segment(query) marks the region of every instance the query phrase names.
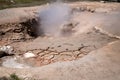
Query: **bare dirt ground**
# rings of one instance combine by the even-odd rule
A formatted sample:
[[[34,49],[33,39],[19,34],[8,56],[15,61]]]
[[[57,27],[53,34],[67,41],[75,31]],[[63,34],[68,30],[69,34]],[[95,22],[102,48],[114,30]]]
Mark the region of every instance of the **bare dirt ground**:
[[[22,23],[28,21],[28,20],[36,17],[39,10],[47,6],[43,5],[45,6],[30,7],[22,8],[18,8],[2,10],[0,12],[0,28],[1,26],[0,33],[0,46],[6,46],[8,45],[14,47],[14,51],[13,52],[14,56],[6,57],[1,58],[0,76],[7,76],[12,73],[16,73],[22,77],[32,77],[36,79],[45,80],[119,80],[120,70],[119,57],[120,57],[119,53],[120,49],[119,48],[120,44],[119,37],[120,36],[119,29],[119,25],[120,14],[119,12],[120,8],[120,4],[118,3],[109,3],[89,2],[78,2],[74,3],[69,3],[69,4],[72,9],[72,19],[71,23],[77,28],[74,28],[75,32],[74,34],[68,37],[47,37],[49,36],[41,37],[37,37],[31,36],[32,32],[28,26],[22,25]],[[8,62],[12,60],[9,60],[9,59],[14,57],[14,58],[18,58],[14,60],[18,63],[23,64],[22,69],[19,69],[19,64],[13,65],[15,61],[11,62]],[[28,52],[32,53],[36,56],[30,58],[26,58],[25,59],[24,54]],[[26,66],[28,67],[30,68],[26,68]],[[6,59],[8,59],[8,60],[7,62]]]

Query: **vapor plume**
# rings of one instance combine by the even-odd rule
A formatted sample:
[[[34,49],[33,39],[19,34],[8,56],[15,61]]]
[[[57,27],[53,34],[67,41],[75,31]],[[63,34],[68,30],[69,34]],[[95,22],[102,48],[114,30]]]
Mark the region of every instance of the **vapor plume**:
[[[70,14],[71,10],[69,6],[68,5],[58,1],[58,2],[53,3],[51,4],[46,8],[45,8],[39,12],[40,26],[40,31],[41,29],[44,34],[45,35],[52,36],[56,36],[60,35],[60,29],[62,25],[69,21],[70,17]]]

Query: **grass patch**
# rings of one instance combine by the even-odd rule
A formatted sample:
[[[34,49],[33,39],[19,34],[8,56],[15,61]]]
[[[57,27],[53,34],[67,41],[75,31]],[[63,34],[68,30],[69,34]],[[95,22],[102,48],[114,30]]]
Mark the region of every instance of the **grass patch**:
[[[1,77],[0,80],[25,80],[21,78],[19,78],[15,73],[13,74],[12,74],[8,77]]]
[[[58,1],[56,0],[0,0],[0,9],[3,9],[15,7],[21,7],[32,6],[44,4],[48,2]],[[70,2],[79,1],[101,1],[99,0],[62,0],[65,1],[72,1]]]
[[[3,9],[15,7],[21,7],[32,6],[44,4],[50,1],[48,0],[0,0],[0,9]]]
[[[15,7],[21,7],[32,6],[44,4],[48,2],[54,1],[58,1],[56,0],[0,0],[0,9],[3,9]],[[79,1],[102,1],[100,0],[62,0],[64,1],[68,1],[72,2]],[[107,1],[113,1],[120,2],[120,0],[104,0]]]
[[[23,80],[16,75],[16,74],[11,74],[10,77],[11,80]]]

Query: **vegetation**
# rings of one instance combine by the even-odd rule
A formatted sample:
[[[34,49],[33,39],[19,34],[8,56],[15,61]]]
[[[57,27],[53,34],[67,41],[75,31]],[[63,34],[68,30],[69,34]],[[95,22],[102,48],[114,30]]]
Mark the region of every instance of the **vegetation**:
[[[10,77],[4,77],[0,78],[0,80],[22,80],[24,79],[20,78],[15,74],[11,74]]]
[[[11,74],[10,77],[11,80],[23,80],[16,75],[16,74]]]
[[[0,0],[0,9],[2,9],[14,7],[28,6],[40,5],[48,2],[54,1],[58,1],[56,0]],[[84,0],[63,0],[66,1],[86,1]],[[104,0],[107,1],[115,1],[120,2],[120,0]],[[100,0],[85,0],[88,1],[102,1]]]
[[[30,6],[39,5],[49,2],[51,0],[0,0],[0,9],[2,9],[14,7],[20,7],[25,6],[23,7],[27,6]]]

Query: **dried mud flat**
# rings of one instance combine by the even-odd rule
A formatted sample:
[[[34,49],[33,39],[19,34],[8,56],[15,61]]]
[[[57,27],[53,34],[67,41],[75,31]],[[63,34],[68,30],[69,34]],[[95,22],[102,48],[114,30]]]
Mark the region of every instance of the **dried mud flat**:
[[[109,3],[89,2],[78,2],[74,3],[69,3],[69,5],[72,9],[72,18],[71,22],[72,26],[76,27],[75,30],[74,28],[75,32],[72,36],[66,37],[51,37],[47,36],[41,37],[36,37],[34,33],[31,28],[32,28],[31,25],[34,25],[34,20],[32,21],[37,15],[38,11],[43,8],[47,5],[34,7],[18,8],[2,10],[0,12],[0,28],[1,26],[0,33],[0,46],[3,51],[3,47],[10,46],[12,47],[12,49],[7,51],[9,55],[4,57],[1,57],[0,61],[1,61],[0,73],[0,77],[7,76],[12,73],[15,73],[22,77],[26,77],[33,78],[41,80],[102,80],[118,80],[120,79],[119,75],[120,75],[119,53],[120,49],[119,50],[120,43],[119,39],[120,33],[119,33],[120,5],[119,3]],[[28,54],[32,54],[32,57],[26,58],[26,53]],[[0,54],[4,54],[1,50]],[[29,25],[24,25],[29,22]],[[113,30],[113,26],[114,24],[114,28]],[[21,68],[23,69],[18,69]]]

